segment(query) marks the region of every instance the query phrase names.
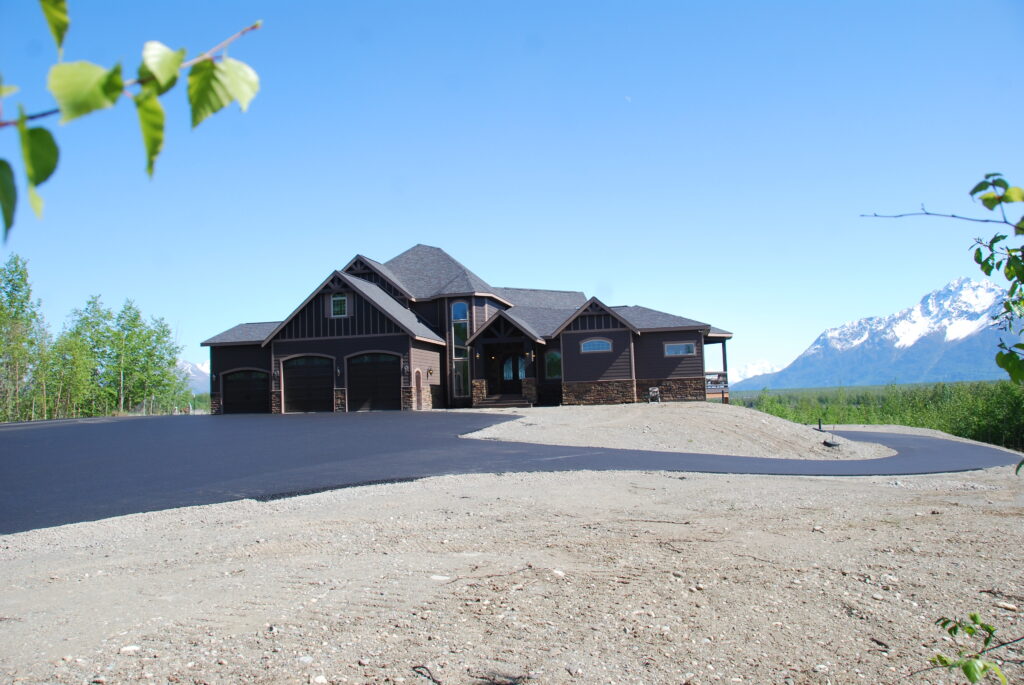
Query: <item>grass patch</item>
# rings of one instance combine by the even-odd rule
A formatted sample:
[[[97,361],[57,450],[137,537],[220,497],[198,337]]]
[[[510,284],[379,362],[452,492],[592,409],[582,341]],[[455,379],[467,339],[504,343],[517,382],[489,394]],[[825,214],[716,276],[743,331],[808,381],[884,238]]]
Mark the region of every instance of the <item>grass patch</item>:
[[[1008,381],[978,382],[774,390],[735,392],[730,398],[732,403],[756,409],[798,423],[817,424],[819,420],[824,424],[892,424],[936,429],[958,436],[1019,450],[1024,448],[1024,387]]]

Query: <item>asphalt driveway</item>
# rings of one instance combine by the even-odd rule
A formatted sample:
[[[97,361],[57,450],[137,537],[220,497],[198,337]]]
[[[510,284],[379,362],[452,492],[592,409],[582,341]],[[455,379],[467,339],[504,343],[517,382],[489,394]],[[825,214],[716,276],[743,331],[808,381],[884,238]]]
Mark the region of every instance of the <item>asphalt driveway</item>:
[[[861,432],[841,434],[848,439],[882,443],[899,452],[895,457],[860,461],[810,461],[554,446],[461,439],[457,437],[512,417],[464,412],[384,412],[344,414],[194,416],[73,420],[0,425],[0,534],[141,512],[251,498],[265,499],[368,483],[406,480],[435,475],[524,471],[611,470],[652,470],[791,475],[901,475],[969,470],[1017,463],[1017,455],[994,448],[921,436]]]

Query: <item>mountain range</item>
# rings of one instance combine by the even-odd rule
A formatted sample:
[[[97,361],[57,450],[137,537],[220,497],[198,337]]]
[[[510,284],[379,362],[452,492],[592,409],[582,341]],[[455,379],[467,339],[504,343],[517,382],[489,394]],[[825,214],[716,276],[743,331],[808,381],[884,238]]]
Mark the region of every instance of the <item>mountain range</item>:
[[[1007,374],[996,366],[994,358],[999,340],[1008,336],[993,325],[992,317],[1001,311],[1005,291],[991,282],[962,278],[924,296],[916,305],[887,316],[868,317],[826,330],[793,362],[777,372],[758,375],[730,385],[733,390],[743,390],[921,383],[1004,379]]]
[[[183,360],[179,360],[177,366],[187,377],[189,387],[192,392],[197,394],[208,393],[210,390],[209,362],[195,363]]]

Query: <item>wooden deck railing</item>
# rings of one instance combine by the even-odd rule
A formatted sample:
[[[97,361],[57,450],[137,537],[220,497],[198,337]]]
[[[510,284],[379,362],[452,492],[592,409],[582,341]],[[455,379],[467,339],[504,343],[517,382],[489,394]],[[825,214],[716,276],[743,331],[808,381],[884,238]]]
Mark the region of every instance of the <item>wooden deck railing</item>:
[[[723,403],[728,403],[729,397],[729,393],[728,376],[726,372],[710,372],[705,374],[706,390],[706,395],[709,400],[714,399],[720,399]]]

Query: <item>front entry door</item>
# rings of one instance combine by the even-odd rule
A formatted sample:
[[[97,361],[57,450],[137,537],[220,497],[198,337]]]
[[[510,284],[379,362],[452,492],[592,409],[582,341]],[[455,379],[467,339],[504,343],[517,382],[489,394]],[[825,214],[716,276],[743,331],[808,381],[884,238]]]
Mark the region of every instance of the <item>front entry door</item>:
[[[522,380],[525,375],[525,356],[520,353],[512,353],[504,356],[500,365],[499,388],[500,394],[522,394]]]

